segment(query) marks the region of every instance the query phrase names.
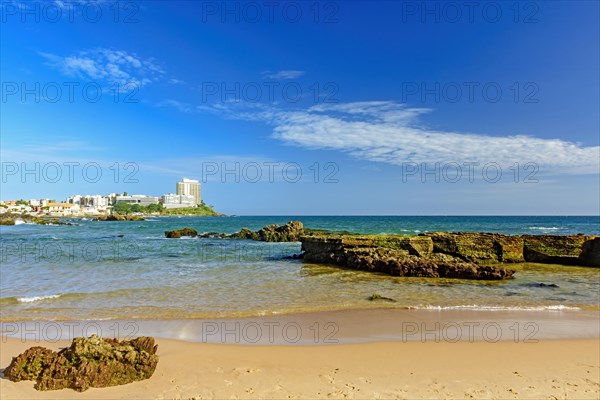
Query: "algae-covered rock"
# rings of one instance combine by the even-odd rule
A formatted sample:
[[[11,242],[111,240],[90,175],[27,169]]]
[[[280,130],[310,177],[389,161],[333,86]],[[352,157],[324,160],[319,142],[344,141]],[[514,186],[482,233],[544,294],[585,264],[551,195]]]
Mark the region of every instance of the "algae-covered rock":
[[[391,235],[369,235],[315,234],[305,235],[301,238],[304,261],[337,265],[349,268],[383,273],[399,276],[440,277],[472,279],[509,279],[515,271],[506,267],[506,264],[528,261],[532,262],[576,265],[600,266],[600,238],[580,235],[553,236],[549,235],[534,236],[530,235],[514,236],[495,233],[460,232],[434,232],[411,237]]]
[[[144,217],[137,215],[126,215],[115,213],[108,215],[102,215],[95,218],[94,217],[94,221],[144,221],[145,219]]]
[[[51,350],[39,346],[35,346],[28,349],[23,353],[16,357],[14,357],[10,365],[4,371],[4,375],[13,381],[30,380],[36,380],[45,366],[49,364],[56,353]]]
[[[40,347],[33,347],[13,359],[11,363],[3,373],[10,381],[36,380],[35,388],[39,390],[53,390],[69,388],[79,391],[84,391],[91,387],[103,387],[120,385],[150,378],[154,372],[158,361],[156,353],[157,348],[152,337],[141,337],[130,340],[103,339],[93,334],[90,338],[75,338],[70,347],[63,349],[59,353]]]
[[[170,238],[179,238],[183,236],[194,237],[198,236],[198,234],[196,230],[192,228],[183,228],[178,230],[166,231],[165,233],[165,237]]]
[[[512,236],[494,233],[462,232],[434,232],[426,235],[432,238],[434,246],[433,252],[447,254],[455,256],[467,261],[488,263],[507,262],[524,262],[523,253],[524,240],[518,236]]]
[[[495,234],[494,241],[494,246],[498,261],[508,263],[519,263],[525,261],[523,254],[524,250],[524,241],[522,237],[518,236],[514,236]]]
[[[258,240],[258,233],[250,230],[251,229],[246,228],[242,228],[239,232],[232,234],[229,236],[230,238],[243,239]]]
[[[255,232],[247,228],[243,228],[240,231],[228,236],[231,238],[256,240],[268,242],[289,242],[300,241],[300,236],[304,234],[304,227],[301,221],[291,221],[282,226],[275,224],[266,226]]]
[[[427,253],[423,256],[416,254],[412,244],[406,249],[402,249],[410,242],[403,241],[396,237],[374,237],[370,236],[362,237],[353,236],[349,237],[341,236],[302,236],[302,249],[304,253],[304,261],[331,264],[353,269],[382,273],[395,276],[420,277],[439,277],[469,279],[507,279],[513,275],[514,271],[498,265],[481,266],[451,255],[438,253]]]
[[[566,236],[554,235],[523,235],[524,243],[524,257],[526,261],[530,262],[547,263],[569,265],[576,265],[581,263],[579,257],[583,250],[583,245],[590,238],[583,235],[570,235]]]

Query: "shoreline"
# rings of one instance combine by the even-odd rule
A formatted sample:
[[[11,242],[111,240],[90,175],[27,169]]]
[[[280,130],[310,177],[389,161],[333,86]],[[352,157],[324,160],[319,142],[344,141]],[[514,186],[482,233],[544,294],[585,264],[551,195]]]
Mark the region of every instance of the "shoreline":
[[[46,320],[24,321],[0,321],[0,334],[3,342],[8,338],[23,340],[70,340],[74,337],[95,334],[106,337],[115,337],[127,339],[137,336],[152,336],[157,338],[209,344],[305,346],[351,344],[381,342],[497,342],[515,342],[534,343],[541,340],[572,340],[600,338],[600,310],[544,310],[466,310],[462,309],[422,310],[413,310],[386,308],[373,308],[233,318],[155,319],[122,319],[51,321]]]

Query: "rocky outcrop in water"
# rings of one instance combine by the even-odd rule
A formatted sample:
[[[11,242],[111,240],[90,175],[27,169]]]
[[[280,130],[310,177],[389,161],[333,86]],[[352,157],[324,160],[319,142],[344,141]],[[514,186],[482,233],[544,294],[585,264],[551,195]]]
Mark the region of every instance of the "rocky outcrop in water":
[[[432,239],[433,245],[433,252],[451,255],[469,261],[480,263],[499,263],[530,262],[569,265],[577,265],[600,266],[600,239],[594,236],[576,235],[523,235],[515,236],[493,233],[459,232],[436,232],[421,235]]]
[[[436,232],[422,235],[431,239],[433,244],[433,252],[451,255],[470,262],[524,262],[525,260],[523,256],[524,242],[523,238],[499,234],[491,233],[461,232],[456,233],[448,232]]]
[[[245,228],[238,232],[228,236],[229,238],[248,239],[269,242],[291,242],[300,241],[300,236],[304,234],[304,227],[301,221],[291,221],[282,226],[275,224],[266,226],[255,232]]]
[[[150,378],[154,372],[158,362],[157,347],[152,337],[141,337],[130,340],[104,339],[92,334],[91,338],[75,338],[70,347],[57,352],[38,346],[30,348],[18,356],[13,358],[11,363],[4,371],[4,376],[13,381],[36,380],[35,388],[39,390],[53,390],[69,388],[79,391],[84,391],[91,387],[103,387],[121,385]]]
[[[94,221],[142,221],[146,220],[142,217],[137,215],[126,215],[118,214],[114,213],[116,214],[104,215],[94,218],[93,222]]]
[[[528,262],[574,265],[600,266],[600,237],[577,235],[528,235],[514,236],[492,233],[460,232],[434,232],[411,237],[387,235],[350,235],[318,234],[306,235],[301,237],[304,262],[331,264],[353,269],[384,273],[396,276],[431,277],[496,280],[509,278],[516,272],[508,267],[509,263]]]
[[[183,229],[174,230],[165,232],[165,237],[170,238],[179,238],[183,236],[194,237],[198,236],[198,232],[195,229],[191,228],[181,228]]]
[[[43,225],[75,225],[70,222],[60,221],[60,219],[55,217],[48,217],[34,216],[26,214],[2,213],[0,216],[0,225],[15,225],[20,222],[25,223]]]
[[[384,273],[395,276],[426,277],[437,277],[471,279],[496,280],[510,278],[515,272],[500,265],[480,265],[448,254],[434,253],[432,239],[427,237],[395,237],[385,236],[343,237],[304,236],[302,240],[302,248],[304,252],[304,262],[310,262],[332,264],[353,269]]]

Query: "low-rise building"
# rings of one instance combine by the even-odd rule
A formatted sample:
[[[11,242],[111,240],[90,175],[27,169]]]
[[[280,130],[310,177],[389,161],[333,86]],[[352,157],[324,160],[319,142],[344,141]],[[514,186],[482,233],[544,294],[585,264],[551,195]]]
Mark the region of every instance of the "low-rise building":
[[[80,208],[78,204],[73,204],[64,202],[66,203],[49,203],[43,208],[47,208],[47,212],[51,215],[56,216],[67,216],[76,215],[80,213]]]
[[[161,202],[163,203],[163,207],[169,209],[175,208],[179,208],[196,207],[196,199],[194,195],[188,194],[166,194],[161,197]]]
[[[116,203],[137,204],[141,206],[146,206],[152,204],[158,204],[159,200],[158,197],[142,195],[132,195],[130,196],[116,196]]]

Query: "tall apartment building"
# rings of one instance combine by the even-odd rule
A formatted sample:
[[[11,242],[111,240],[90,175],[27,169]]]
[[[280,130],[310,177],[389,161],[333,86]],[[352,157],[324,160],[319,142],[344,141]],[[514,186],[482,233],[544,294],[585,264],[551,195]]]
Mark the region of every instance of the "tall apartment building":
[[[190,195],[194,196],[196,206],[199,205],[201,201],[201,186],[198,180],[189,179],[184,177],[181,181],[177,182],[176,187],[176,194],[181,195]]]

